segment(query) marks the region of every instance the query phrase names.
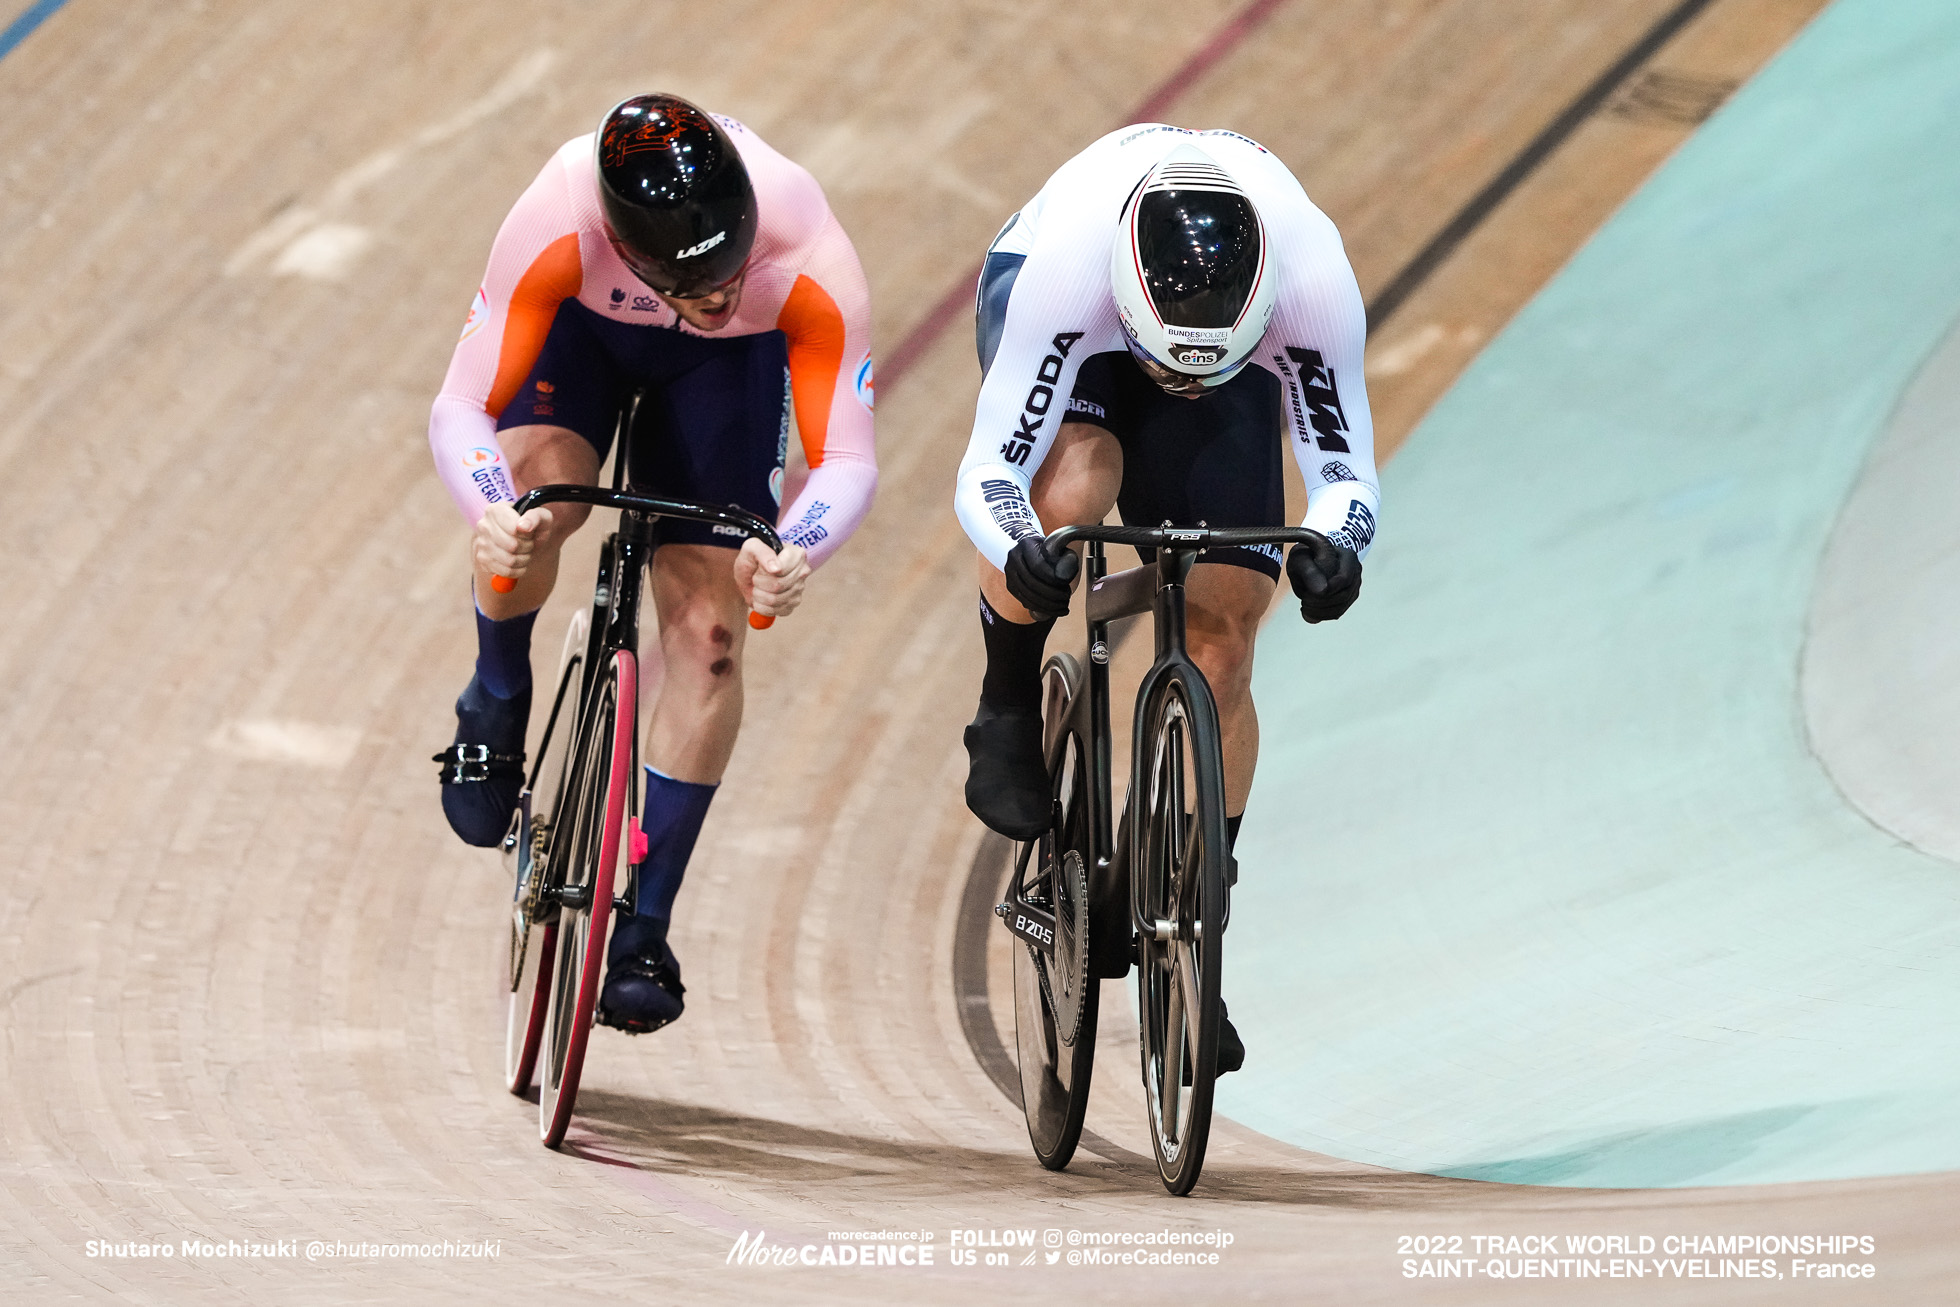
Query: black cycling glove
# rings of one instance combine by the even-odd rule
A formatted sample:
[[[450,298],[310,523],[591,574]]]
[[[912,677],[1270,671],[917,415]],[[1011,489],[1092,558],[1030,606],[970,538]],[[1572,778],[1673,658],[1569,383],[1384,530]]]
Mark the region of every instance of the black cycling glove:
[[[1321,539],[1295,545],[1288,556],[1286,570],[1294,592],[1300,600],[1302,618],[1309,623],[1338,619],[1352,606],[1358,596],[1362,578],[1362,565],[1355,551],[1345,546]]]
[[[1050,556],[1043,537],[1029,536],[1016,541],[1006,561],[1004,572],[1007,589],[1037,619],[1056,618],[1069,611],[1070,585],[1079,571],[1079,560],[1073,552],[1065,549],[1056,556]]]

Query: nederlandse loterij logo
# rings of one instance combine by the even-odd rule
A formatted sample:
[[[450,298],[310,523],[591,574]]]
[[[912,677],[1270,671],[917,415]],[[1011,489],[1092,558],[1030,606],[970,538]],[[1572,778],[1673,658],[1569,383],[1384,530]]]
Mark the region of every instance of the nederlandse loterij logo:
[[[470,449],[462,455],[462,463],[466,469],[473,470],[499,465],[504,461],[502,455],[493,448],[478,446]]]

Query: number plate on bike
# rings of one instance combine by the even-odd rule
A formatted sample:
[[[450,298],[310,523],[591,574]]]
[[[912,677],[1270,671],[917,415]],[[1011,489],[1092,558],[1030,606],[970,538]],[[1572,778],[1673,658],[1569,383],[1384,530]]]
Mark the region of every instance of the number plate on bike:
[[[1012,933],[1052,957],[1054,949],[1054,934],[1055,920],[1053,915],[1027,904],[1011,900],[998,906],[997,911]]]

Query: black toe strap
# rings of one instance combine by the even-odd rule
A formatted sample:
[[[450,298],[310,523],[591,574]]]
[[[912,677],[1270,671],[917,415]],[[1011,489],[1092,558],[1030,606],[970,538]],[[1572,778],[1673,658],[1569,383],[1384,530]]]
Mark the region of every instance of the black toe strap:
[[[611,965],[609,975],[633,975],[651,980],[678,997],[686,992],[676,969],[664,959],[646,955],[629,955]]]
[[[522,779],[524,754],[494,752],[488,746],[457,743],[431,757],[440,767],[442,784],[455,784],[493,780]]]

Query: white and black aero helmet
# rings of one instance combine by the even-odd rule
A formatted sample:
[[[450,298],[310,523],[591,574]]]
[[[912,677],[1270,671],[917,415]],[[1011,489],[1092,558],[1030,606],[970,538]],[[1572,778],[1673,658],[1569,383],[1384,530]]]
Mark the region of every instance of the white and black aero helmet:
[[[1112,292],[1130,350],[1147,374],[1166,389],[1188,394],[1227,382],[1248,360],[1267,328],[1275,305],[1275,270],[1261,217],[1240,184],[1202,149],[1181,143],[1147,173],[1124,207],[1111,259]]]

